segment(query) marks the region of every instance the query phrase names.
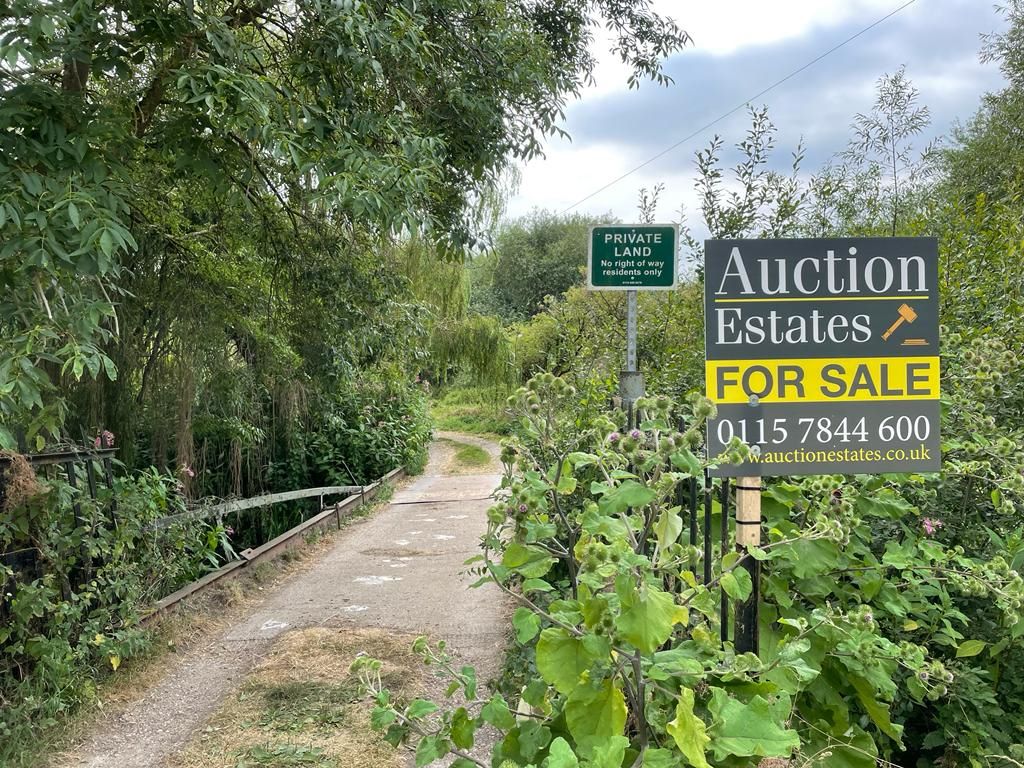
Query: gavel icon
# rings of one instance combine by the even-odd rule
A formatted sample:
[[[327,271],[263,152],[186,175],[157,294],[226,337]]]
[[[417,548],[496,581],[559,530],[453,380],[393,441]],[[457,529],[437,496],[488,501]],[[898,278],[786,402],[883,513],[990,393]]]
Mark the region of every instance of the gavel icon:
[[[905,321],[912,324],[917,318],[917,314],[913,308],[906,304],[902,304],[898,310],[899,317],[882,335],[882,340],[887,340],[896,329]]]

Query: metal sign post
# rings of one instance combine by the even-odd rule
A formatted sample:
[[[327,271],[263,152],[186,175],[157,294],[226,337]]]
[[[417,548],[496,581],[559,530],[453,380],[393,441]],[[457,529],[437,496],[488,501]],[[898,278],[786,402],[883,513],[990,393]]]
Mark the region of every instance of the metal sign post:
[[[633,404],[644,395],[644,381],[638,367],[637,350],[638,290],[672,290],[678,285],[678,226],[673,224],[632,224],[630,225],[596,226],[591,228],[588,246],[588,288],[592,290],[623,290],[627,292],[626,353],[625,367],[620,376],[620,396],[627,411],[632,413]]]

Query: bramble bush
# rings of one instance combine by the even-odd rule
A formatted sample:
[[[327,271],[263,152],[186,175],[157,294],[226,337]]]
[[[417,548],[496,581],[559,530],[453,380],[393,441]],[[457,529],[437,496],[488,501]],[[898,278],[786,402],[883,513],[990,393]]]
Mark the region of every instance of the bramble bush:
[[[38,749],[40,734],[69,712],[95,697],[95,682],[150,646],[150,634],[139,625],[140,616],[151,603],[223,563],[219,553],[230,547],[224,526],[191,519],[158,530],[150,526],[156,519],[185,511],[176,480],[153,469],[115,481],[116,516],[109,509],[110,490],[100,492],[98,501],[62,482],[40,480],[41,493],[0,516],[0,552],[36,547],[40,555],[40,575],[32,579],[0,564],[0,606],[5,620],[0,629],[0,764],[15,766]],[[81,511],[77,521],[73,509],[77,503]]]
[[[396,701],[380,683],[380,663],[365,657],[354,665],[377,703],[371,719],[392,743],[412,746],[418,767],[452,754],[455,768],[490,765],[496,768],[648,768],[777,765],[871,768],[884,759],[906,765],[985,766],[996,754],[1021,756],[1020,703],[1005,700],[992,669],[1020,653],[1024,583],[1000,545],[970,549],[949,538],[938,503],[959,488],[958,472],[982,470],[968,445],[951,446],[953,475],[829,476],[771,481],[763,492],[764,543],[747,554],[762,563],[760,654],[742,653],[720,638],[720,594],[735,601],[748,599],[753,586],[737,552],[715,560],[711,581],[702,584],[702,552],[686,543],[677,487],[703,475],[702,430],[715,406],[693,395],[680,426],[676,404],[663,396],[642,401],[643,421],[626,433],[620,419],[589,409],[582,415],[574,388],[550,374],[540,374],[514,396],[512,405],[523,420],[519,436],[503,447],[505,472],[480,555],[472,561],[482,583],[494,583],[519,602],[512,621],[519,653],[530,664],[523,686],[481,697],[472,668],[453,669],[441,645],[417,644],[425,660],[453,678],[447,694],[461,693],[462,705]],[[500,732],[490,762],[482,762],[470,752],[485,723]],[[985,482],[999,488],[999,505],[1020,504],[1020,488],[993,470]],[[954,714],[985,711],[988,731]],[[723,460],[742,460],[748,447],[734,441]],[[952,386],[946,419],[955,408],[957,386]],[[953,375],[971,379],[969,369],[953,365]]]

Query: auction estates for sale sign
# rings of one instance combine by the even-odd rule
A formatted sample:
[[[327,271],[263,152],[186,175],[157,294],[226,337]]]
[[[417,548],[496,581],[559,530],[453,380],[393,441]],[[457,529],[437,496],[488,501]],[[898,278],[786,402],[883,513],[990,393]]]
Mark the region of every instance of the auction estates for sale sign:
[[[717,476],[736,476],[937,471],[940,467],[938,273],[937,241],[932,238],[855,238],[837,239],[709,240],[705,247],[706,392],[719,411],[708,427],[708,454],[713,461],[734,436],[751,446],[752,459],[741,465],[718,464]]]

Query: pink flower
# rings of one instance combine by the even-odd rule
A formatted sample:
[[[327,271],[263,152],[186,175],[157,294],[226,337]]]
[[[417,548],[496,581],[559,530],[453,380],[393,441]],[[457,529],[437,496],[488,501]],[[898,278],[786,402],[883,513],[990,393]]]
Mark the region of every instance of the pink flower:
[[[193,479],[195,476],[195,472],[190,466],[186,465],[181,465],[180,471],[188,477]]]
[[[107,448],[114,448],[115,438],[113,433],[108,430],[104,430],[101,434],[94,439],[94,447],[98,449],[106,447]]]
[[[931,536],[939,529],[943,527],[943,522],[940,520],[927,517],[922,519],[922,526],[926,535]]]

